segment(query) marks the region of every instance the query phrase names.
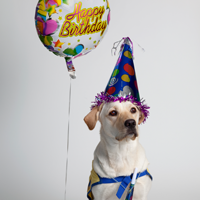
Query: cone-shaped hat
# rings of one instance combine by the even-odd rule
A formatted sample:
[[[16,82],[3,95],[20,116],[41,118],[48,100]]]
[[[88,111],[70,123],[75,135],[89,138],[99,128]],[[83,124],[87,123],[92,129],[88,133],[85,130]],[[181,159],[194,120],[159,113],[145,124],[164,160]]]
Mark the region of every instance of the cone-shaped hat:
[[[136,105],[144,114],[145,117],[144,122],[145,122],[149,114],[149,113],[148,109],[151,108],[144,104],[144,100],[141,101],[139,93],[137,81],[136,77],[136,73],[133,60],[133,49],[131,40],[127,37],[128,38],[122,39],[124,40],[122,45],[121,46],[120,54],[117,63],[109,80],[106,88],[104,92],[101,93],[96,96],[94,104],[92,107],[99,106],[103,103],[113,102],[118,101],[122,102],[123,101],[130,101]]]
[[[122,45],[122,49],[116,65],[111,76],[105,91],[106,94],[111,95],[117,97],[125,97],[129,95],[132,95],[138,101],[140,101],[140,97],[137,85],[137,82],[135,69],[133,61],[133,55],[131,46],[131,42],[129,38],[125,38],[124,42]]]

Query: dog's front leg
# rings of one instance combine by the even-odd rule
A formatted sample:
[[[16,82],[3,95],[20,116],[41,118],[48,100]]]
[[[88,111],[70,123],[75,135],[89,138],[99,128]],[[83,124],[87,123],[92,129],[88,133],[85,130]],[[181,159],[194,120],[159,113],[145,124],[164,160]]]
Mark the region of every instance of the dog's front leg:
[[[92,188],[92,192],[94,197],[94,200],[119,200],[116,195],[117,191],[119,187],[120,183],[116,183],[112,184],[104,184],[95,186]],[[126,198],[124,197],[123,199],[123,197],[120,199],[124,200]]]
[[[139,178],[135,185],[134,189],[133,200],[147,200],[147,195],[151,187],[152,182],[150,178],[148,176],[144,176],[144,177]]]

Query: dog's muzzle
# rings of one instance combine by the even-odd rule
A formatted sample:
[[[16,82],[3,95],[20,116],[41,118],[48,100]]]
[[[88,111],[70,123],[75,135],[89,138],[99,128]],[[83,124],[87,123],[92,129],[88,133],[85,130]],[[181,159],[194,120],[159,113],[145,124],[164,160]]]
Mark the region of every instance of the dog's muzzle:
[[[133,119],[129,119],[125,121],[124,125],[127,129],[127,133],[128,135],[131,134],[135,135],[136,138],[138,135],[136,129],[136,121]]]
[[[133,119],[130,119],[126,120],[124,124],[126,126],[124,127],[130,128],[134,128],[136,125],[136,121]]]

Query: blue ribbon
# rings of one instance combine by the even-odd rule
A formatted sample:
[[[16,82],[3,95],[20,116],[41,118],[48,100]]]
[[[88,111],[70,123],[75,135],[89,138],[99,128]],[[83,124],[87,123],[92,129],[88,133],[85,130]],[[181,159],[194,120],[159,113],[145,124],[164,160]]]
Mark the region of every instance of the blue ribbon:
[[[119,187],[118,191],[116,195],[119,199],[121,198],[125,190],[131,181],[131,177],[129,176],[128,176],[124,178],[121,183]]]

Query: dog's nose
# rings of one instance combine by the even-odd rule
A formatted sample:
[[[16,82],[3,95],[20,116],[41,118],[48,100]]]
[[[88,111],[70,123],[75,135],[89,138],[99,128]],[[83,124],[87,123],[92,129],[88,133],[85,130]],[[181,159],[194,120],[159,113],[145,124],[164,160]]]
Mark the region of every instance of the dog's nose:
[[[131,127],[130,128],[135,126],[136,124],[135,120],[131,119],[127,119],[129,120],[126,120],[124,124],[126,128],[127,127]]]

